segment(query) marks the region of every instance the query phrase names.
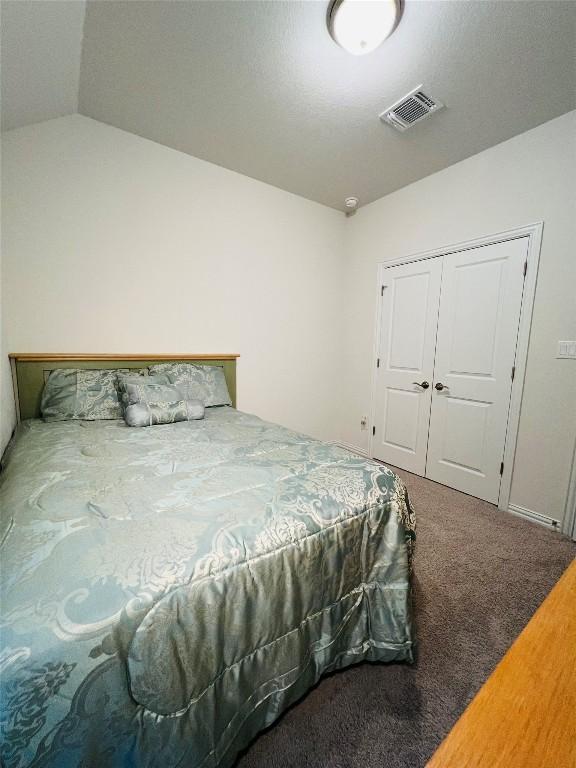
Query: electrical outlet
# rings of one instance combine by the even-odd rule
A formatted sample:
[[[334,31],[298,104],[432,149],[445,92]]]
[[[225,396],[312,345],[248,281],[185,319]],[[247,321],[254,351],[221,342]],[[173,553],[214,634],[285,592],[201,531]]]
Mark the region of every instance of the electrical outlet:
[[[557,359],[576,359],[576,341],[558,341],[558,346]]]
[[[367,428],[367,418],[368,417],[364,416],[362,417],[361,418],[360,424],[361,426],[361,430],[366,430]]]

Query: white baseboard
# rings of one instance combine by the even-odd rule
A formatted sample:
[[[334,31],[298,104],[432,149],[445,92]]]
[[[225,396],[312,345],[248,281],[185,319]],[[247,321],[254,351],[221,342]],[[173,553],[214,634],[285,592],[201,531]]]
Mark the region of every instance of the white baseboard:
[[[369,453],[354,445],[341,441],[334,440],[329,442],[330,444],[335,445],[351,452],[359,455],[365,458],[370,458]]]
[[[554,519],[536,512],[527,508],[513,504],[509,504],[508,511],[513,514],[545,526],[554,530],[560,530],[561,526],[560,521]]]
[[[554,519],[536,512],[527,508],[513,504],[509,504],[508,508],[508,512],[557,531],[561,531],[561,525],[560,521]],[[340,447],[365,458],[370,458],[369,453],[359,447],[342,441],[332,440],[329,443]]]

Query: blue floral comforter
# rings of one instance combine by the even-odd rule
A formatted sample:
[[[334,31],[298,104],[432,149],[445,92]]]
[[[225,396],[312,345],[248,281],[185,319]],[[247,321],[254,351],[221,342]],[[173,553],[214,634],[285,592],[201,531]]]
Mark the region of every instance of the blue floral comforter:
[[[22,424],[0,479],[1,561],[1,754],[4,768],[152,766],[198,768],[229,766],[254,736],[311,687],[323,673],[360,661],[412,661],[409,575],[414,522],[404,486],[390,470],[374,462],[227,407],[207,409],[205,420],[136,429],[117,421],[43,423],[39,419]]]

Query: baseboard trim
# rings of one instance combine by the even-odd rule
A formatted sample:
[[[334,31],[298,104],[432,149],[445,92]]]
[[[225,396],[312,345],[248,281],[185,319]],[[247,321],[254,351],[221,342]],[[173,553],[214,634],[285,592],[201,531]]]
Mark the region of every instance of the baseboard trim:
[[[359,455],[365,458],[370,458],[369,453],[356,446],[342,441],[334,440],[328,442],[331,444],[340,447],[351,452]]]
[[[551,518],[524,507],[513,504],[509,504],[508,511],[513,514],[537,523],[554,530],[560,530],[560,521]]]
[[[508,512],[544,526],[552,530],[561,531],[561,522],[524,507],[510,503],[508,507]],[[343,441],[333,440],[328,443],[334,445],[366,458],[370,458],[369,453],[356,446]]]

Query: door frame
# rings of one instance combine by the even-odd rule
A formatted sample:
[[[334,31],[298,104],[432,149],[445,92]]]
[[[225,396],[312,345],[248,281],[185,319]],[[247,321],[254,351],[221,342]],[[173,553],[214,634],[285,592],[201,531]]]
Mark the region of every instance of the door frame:
[[[386,269],[403,264],[432,258],[521,238],[528,238],[527,259],[527,269],[523,290],[515,358],[515,374],[512,385],[504,450],[504,469],[501,480],[498,501],[498,508],[503,511],[508,511],[522,400],[534,302],[544,223],[540,221],[532,224],[418,253],[409,254],[377,263],[375,327],[372,361],[370,424],[374,426],[376,413],[377,363],[380,348],[382,313],[381,290]],[[369,457],[373,456],[373,437],[371,429],[369,437]]]
[[[571,538],[576,542],[576,442],[575,442],[573,454],[569,484],[566,500],[564,518],[562,524],[562,532]]]

